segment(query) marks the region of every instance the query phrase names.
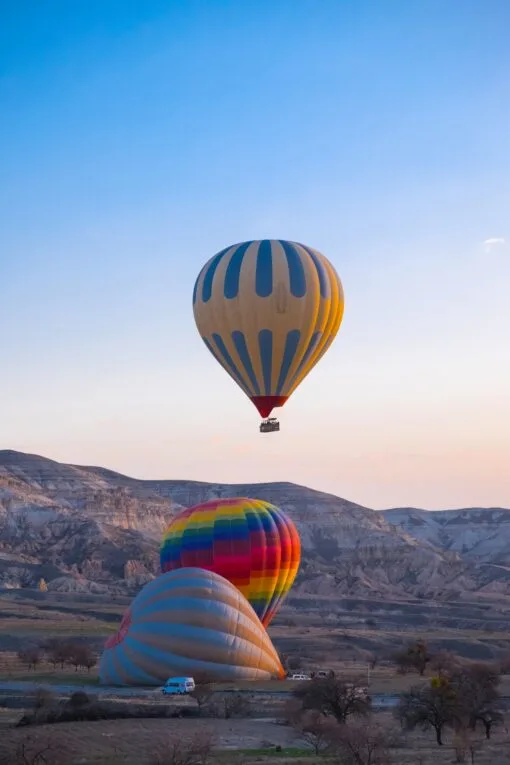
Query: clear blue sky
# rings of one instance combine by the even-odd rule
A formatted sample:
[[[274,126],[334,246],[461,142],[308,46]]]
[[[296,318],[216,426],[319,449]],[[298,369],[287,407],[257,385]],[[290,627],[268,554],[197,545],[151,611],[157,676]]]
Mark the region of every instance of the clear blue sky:
[[[128,2],[124,0],[4,0],[0,14],[0,447],[39,453],[63,461],[100,464],[137,476],[232,481],[290,480],[312,485],[376,508],[401,504],[432,507],[510,504],[510,60],[508,0],[205,0]],[[343,281],[346,298],[345,320],[331,349],[281,412],[281,434],[261,438],[255,409],[205,349],[195,330],[190,297],[197,270],[219,249],[242,240],[268,237],[305,241],[332,259]]]

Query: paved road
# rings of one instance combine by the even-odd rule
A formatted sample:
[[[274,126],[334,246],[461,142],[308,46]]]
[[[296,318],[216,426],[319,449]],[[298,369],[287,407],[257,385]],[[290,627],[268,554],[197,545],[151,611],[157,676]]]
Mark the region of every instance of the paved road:
[[[89,684],[57,684],[41,682],[25,681],[0,681],[0,692],[3,696],[7,693],[25,693],[41,687],[51,689],[54,693],[64,695],[71,694],[78,691],[83,691],[91,693],[95,695],[111,695],[131,697],[132,696],[143,696],[154,694],[156,689],[130,688],[118,688]]]
[[[0,696],[23,694],[34,690],[42,686],[51,689],[55,694],[69,695],[77,691],[84,691],[99,696],[113,696],[123,698],[141,698],[152,697],[161,698],[157,688],[125,688],[79,684],[40,684],[30,681],[0,681]],[[395,706],[398,702],[399,694],[372,694],[372,700],[375,707],[385,708]],[[291,690],[280,691],[270,690],[257,690],[256,694],[278,698],[286,698],[291,694]],[[249,694],[254,692],[246,689],[239,691],[231,690],[222,692]]]
[[[77,691],[83,691],[91,693],[97,696],[104,696],[122,698],[150,698],[161,700],[162,696],[157,688],[125,688],[79,684],[40,684],[28,681],[0,681],[0,698],[8,696],[13,697],[19,696],[20,700],[25,694],[42,686],[50,689],[57,695],[67,696]],[[400,694],[385,694],[372,694],[371,698],[375,709],[391,709],[398,704]],[[270,690],[256,690],[257,695],[271,696],[278,698],[286,698],[291,694],[291,690],[280,691]],[[255,692],[250,690],[243,690],[239,691],[229,690],[222,693],[236,693],[249,694]],[[510,696],[504,696],[503,700],[506,707],[510,709]],[[176,701],[177,697],[164,697],[169,701]]]

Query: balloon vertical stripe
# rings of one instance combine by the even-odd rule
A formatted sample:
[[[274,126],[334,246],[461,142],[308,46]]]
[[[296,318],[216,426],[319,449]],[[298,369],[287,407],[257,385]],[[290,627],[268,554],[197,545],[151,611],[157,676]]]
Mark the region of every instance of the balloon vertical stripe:
[[[297,369],[289,382],[291,386],[295,379],[297,379],[301,373],[306,367],[308,360],[316,349],[320,341],[322,336],[322,332],[315,332],[311,339],[304,355]]]
[[[240,246],[233,252],[226,270],[224,284],[224,295],[226,299],[232,299],[238,296],[239,290],[239,283],[242,263],[246,251],[251,243],[252,242],[246,242]]]
[[[221,261],[230,248],[229,247],[217,254],[210,262],[204,276],[202,294],[202,301],[206,303],[211,299],[212,294],[213,282],[216,271]]]
[[[256,282],[255,289],[257,296],[264,298],[270,296],[273,290],[273,270],[271,246],[269,240],[262,240],[259,245],[258,254],[256,264]]]
[[[224,365],[230,370],[233,376],[239,380],[242,386],[246,389],[250,390],[249,386],[241,373],[239,368],[243,364],[236,365],[233,360],[226,346],[222,337],[218,333],[213,333],[212,337],[216,345],[219,356],[223,361]]]
[[[343,318],[344,300],[342,284],[333,266],[322,254],[303,244],[281,240],[252,240],[228,247],[209,260],[198,275],[193,294],[193,309],[197,328],[214,356],[252,401],[262,416],[268,416],[274,407],[283,405],[332,344]]]
[[[259,384],[256,378],[248,351],[244,334],[238,331],[234,331],[232,334],[232,338],[237,352],[242,363],[245,371],[250,381],[252,388],[256,395],[260,395],[260,391]]]
[[[264,392],[265,396],[270,395],[272,374],[273,339],[272,332],[266,329],[259,332],[259,350],[262,366],[263,374]]]
[[[303,245],[299,245],[311,258],[316,268],[319,280],[321,298],[330,298],[331,294],[330,282],[326,271],[323,264],[320,259],[312,249]]]
[[[286,255],[289,272],[290,291],[292,295],[299,298],[305,296],[306,292],[306,279],[303,265],[299,254],[295,247],[291,243],[282,241],[281,243]]]
[[[276,389],[276,396],[281,395],[290,369],[296,355],[296,351],[299,343],[301,334],[299,330],[291,330],[287,335],[283,357],[281,364],[279,377]]]

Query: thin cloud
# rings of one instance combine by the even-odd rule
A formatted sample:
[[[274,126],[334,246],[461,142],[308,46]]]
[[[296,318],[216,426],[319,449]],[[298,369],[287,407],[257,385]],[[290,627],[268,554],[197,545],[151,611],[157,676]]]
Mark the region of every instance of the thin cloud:
[[[485,253],[489,253],[495,248],[505,245],[506,240],[501,237],[495,237],[486,239],[483,243]]]

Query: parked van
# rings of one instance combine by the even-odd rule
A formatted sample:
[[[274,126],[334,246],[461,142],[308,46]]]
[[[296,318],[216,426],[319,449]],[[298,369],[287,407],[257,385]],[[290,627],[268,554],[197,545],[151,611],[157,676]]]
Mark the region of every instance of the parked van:
[[[300,681],[309,680],[311,679],[309,675],[305,673],[295,673],[290,675],[287,679],[296,681]]]
[[[161,690],[164,695],[180,695],[189,693],[195,690],[195,685],[194,678],[190,677],[172,677],[167,680]]]

